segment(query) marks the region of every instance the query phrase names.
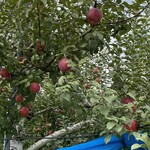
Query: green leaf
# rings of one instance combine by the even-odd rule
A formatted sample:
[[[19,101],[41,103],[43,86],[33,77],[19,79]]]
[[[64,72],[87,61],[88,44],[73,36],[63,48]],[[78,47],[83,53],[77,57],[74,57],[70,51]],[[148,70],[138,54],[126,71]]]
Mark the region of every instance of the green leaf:
[[[110,104],[117,99],[117,95],[113,95],[111,96],[106,97],[105,95],[104,99]]]
[[[111,134],[109,135],[107,135],[104,140],[106,144],[108,144],[111,138]]]
[[[133,91],[128,93],[127,94],[127,95],[134,99],[135,100],[136,100],[135,96],[135,92]]]
[[[116,124],[116,122],[112,121],[110,122],[108,122],[106,126],[108,130],[111,130]]]
[[[24,0],[19,0],[17,4],[18,7],[20,7],[23,1]]]
[[[4,45],[1,41],[0,43],[0,47],[4,47]]]
[[[79,46],[82,48],[86,47],[87,45],[87,43],[83,43]]]
[[[71,97],[72,96],[68,93],[64,93],[63,96],[64,99],[68,101],[70,101]]]
[[[114,129],[117,133],[120,133],[123,128],[123,125],[119,124],[117,124]]]
[[[101,98],[97,95],[93,95],[90,99],[91,104],[94,105],[98,103],[99,103],[100,99]]]
[[[46,6],[47,2],[47,0],[41,0],[41,3],[42,1],[45,6]]]
[[[64,85],[66,82],[66,77],[65,76],[61,76],[58,80],[58,84],[60,85]]]
[[[107,116],[110,110],[108,109],[110,108],[107,108],[103,107],[99,109],[100,113],[106,116]],[[98,107],[99,107],[99,106],[98,105]]]
[[[139,144],[134,144],[131,146],[131,150],[135,150],[141,147],[141,145]]]

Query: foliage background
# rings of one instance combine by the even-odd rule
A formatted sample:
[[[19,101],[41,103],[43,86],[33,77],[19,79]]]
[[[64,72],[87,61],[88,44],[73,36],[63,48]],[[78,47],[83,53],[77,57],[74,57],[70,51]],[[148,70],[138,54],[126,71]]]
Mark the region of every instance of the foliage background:
[[[67,134],[68,138],[63,140],[57,140],[55,145],[48,144],[44,149],[48,147],[55,148],[61,146],[67,146],[95,138],[99,133],[108,135],[111,133],[118,135],[125,133],[124,125],[134,118],[138,121],[139,131],[144,131],[149,132],[150,128],[150,97],[149,99],[150,83],[150,58],[150,17],[149,0],[137,0],[132,3],[128,3],[120,0],[103,0],[97,3],[97,7],[101,9],[103,14],[103,19],[99,25],[92,27],[86,23],[86,14],[90,7],[94,6],[94,0],[82,0],[59,1],[59,4],[55,1],[40,0],[7,0],[0,3],[1,7],[0,16],[0,66],[8,69],[12,76],[12,79],[0,79],[0,112],[0,138],[3,139],[5,133],[10,138],[13,134],[17,135],[15,125],[19,125],[24,128],[21,134],[28,139],[24,141],[25,148],[32,144],[36,140],[38,140],[37,136],[43,137],[48,134],[49,130],[55,131],[83,120],[90,118],[96,119],[96,125],[88,125],[79,132],[73,135],[91,134],[91,137],[79,138],[72,138]],[[58,66],[59,59],[64,56],[70,58],[72,70],[64,74],[59,71]],[[18,112],[21,106],[27,106],[30,102],[32,105],[31,111],[36,114],[34,118],[21,118]],[[138,110],[132,114],[131,105],[122,105],[121,99],[127,95],[134,98]],[[42,88],[41,92],[36,95],[29,93],[29,84],[34,81],[39,82]],[[16,90],[25,96],[25,101],[21,104],[16,104],[13,95]],[[36,48],[37,38],[45,43],[45,52],[37,53]],[[97,74],[92,74],[93,66],[98,66],[101,71]],[[92,85],[89,89],[85,89],[84,84],[88,82]],[[92,108],[84,107],[87,101],[91,103]],[[101,83],[96,83],[95,77],[100,77]],[[36,134],[35,127],[40,127],[41,131]],[[48,130],[45,126],[49,122],[51,126]],[[18,60],[21,56],[25,60],[21,62]],[[45,113],[36,113],[45,109]],[[30,141],[28,136],[32,136]]]

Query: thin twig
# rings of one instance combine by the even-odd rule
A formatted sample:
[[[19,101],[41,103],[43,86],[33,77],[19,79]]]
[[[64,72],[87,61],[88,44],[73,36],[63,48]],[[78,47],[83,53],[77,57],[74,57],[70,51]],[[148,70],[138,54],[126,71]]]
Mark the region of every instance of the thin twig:
[[[34,112],[34,116],[41,114],[51,109],[49,108],[45,108],[47,109],[44,109],[35,113]]]
[[[10,99],[13,99],[17,93],[18,91],[18,87],[13,94]]]
[[[141,15],[142,11],[143,13],[145,9],[148,8],[148,7],[150,3],[150,1],[143,9],[133,16],[122,20],[111,22],[105,23],[108,25],[112,25],[121,23],[126,22],[137,17]],[[99,24],[92,27],[80,36],[80,38],[81,38],[85,37],[88,33],[92,32],[93,28],[99,25]]]
[[[111,25],[121,23],[126,22],[130,20],[140,16],[142,12],[144,12],[145,9],[148,8],[148,7],[150,3],[150,1],[144,8],[133,16],[119,21],[111,22],[105,23]]]

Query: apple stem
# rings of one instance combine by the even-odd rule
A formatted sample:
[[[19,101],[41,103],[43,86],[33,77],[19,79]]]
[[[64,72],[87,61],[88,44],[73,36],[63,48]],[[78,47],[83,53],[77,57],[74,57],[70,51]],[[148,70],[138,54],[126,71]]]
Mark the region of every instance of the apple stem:
[[[97,0],[95,0],[94,7],[95,9],[97,6]]]

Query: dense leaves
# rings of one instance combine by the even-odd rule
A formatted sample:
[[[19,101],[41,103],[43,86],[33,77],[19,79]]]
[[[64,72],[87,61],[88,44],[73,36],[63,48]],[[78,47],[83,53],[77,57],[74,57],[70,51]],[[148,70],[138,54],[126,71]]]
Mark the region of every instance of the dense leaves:
[[[82,138],[72,139],[70,134],[64,139],[56,141],[56,145],[47,144],[45,148],[49,147],[53,149],[60,146],[66,146],[85,141],[96,137],[105,134],[107,135],[106,142],[110,140],[110,132],[119,136],[126,132],[125,125],[130,123],[132,118],[138,122],[138,131],[149,133],[150,129],[150,100],[149,96],[150,86],[150,58],[150,20],[149,16],[150,10],[150,5],[148,0],[138,0],[132,3],[126,1],[116,0],[103,0],[96,3],[92,0],[49,1],[45,0],[8,0],[0,3],[0,69],[5,68],[11,74],[11,78],[6,78],[1,75],[0,82],[0,138],[3,139],[5,133],[10,139],[12,135],[21,136],[27,140],[23,140],[25,149],[39,139],[58,130],[86,119],[93,118],[96,123],[83,128],[80,132],[74,133],[75,137],[83,135]],[[101,10],[103,15],[101,22],[95,26],[88,24],[86,20],[86,16],[89,9],[95,6]],[[58,64],[62,57],[67,57],[69,60],[69,71],[63,73],[59,69]],[[19,113],[20,107],[28,107],[30,111],[28,118],[22,118]],[[38,94],[30,92],[30,83],[39,83],[41,88]],[[122,99],[127,96],[132,98],[136,107],[136,111],[133,111],[133,103],[123,104]],[[16,95],[22,95],[25,100],[21,103],[16,103],[15,98]],[[19,125],[21,129],[21,134],[15,129],[16,125]],[[99,71],[92,71],[96,66]],[[145,144],[148,146],[146,137]],[[84,136],[85,133],[91,136]],[[139,144],[132,147],[139,147]],[[140,135],[135,135],[138,139]],[[147,135],[145,133],[142,138]]]

